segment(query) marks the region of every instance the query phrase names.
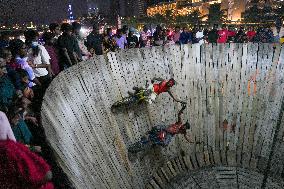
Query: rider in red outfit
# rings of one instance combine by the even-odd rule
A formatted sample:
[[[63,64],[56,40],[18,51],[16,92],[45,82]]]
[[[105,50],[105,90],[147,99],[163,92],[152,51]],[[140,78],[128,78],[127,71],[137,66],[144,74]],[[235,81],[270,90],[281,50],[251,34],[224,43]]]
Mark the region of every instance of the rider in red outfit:
[[[178,121],[175,123],[170,125],[166,128],[163,129],[163,128],[154,127],[149,133],[150,134],[148,139],[153,142],[155,139],[157,137],[161,145],[166,146],[170,143],[172,138],[176,135],[178,134],[182,134],[187,141],[191,143],[193,143],[187,135],[187,129],[190,129],[190,125],[188,122],[184,123],[183,124],[182,119],[181,117],[187,105],[183,104],[182,109],[179,111],[178,116]],[[156,136],[156,137],[154,136],[155,134]],[[159,130],[158,132],[156,131]]]
[[[147,88],[151,93],[149,97],[148,103],[149,101],[150,105],[156,98],[156,97],[162,93],[166,92],[172,97],[174,101],[179,102],[185,104],[187,103],[180,100],[179,100],[173,95],[171,91],[171,87],[173,87],[176,83],[176,82],[173,78],[169,80],[167,80],[160,78],[153,78],[151,81],[152,84]],[[155,81],[159,81],[159,83],[155,83]]]
[[[146,135],[141,138],[141,140],[133,144],[128,148],[128,152],[131,153],[137,153],[150,147],[155,145],[156,146],[161,146],[165,147],[169,145],[172,139],[175,135],[182,134],[186,140],[190,143],[200,144],[202,142],[192,141],[191,141],[189,136],[187,134],[187,129],[190,129],[190,125],[188,121],[185,123],[182,122],[182,118],[181,117],[187,105],[183,104],[181,109],[178,114],[178,118],[177,122],[168,126],[168,127],[164,125],[158,126],[154,126]]]
[[[186,105],[183,105],[182,109],[179,111],[178,116],[178,121],[176,123],[172,124],[168,127],[165,130],[172,135],[181,134],[183,134],[185,139],[189,142],[191,142],[191,141],[187,135],[187,134],[186,130],[190,128],[190,124],[188,122],[184,123],[182,121],[181,115],[182,115],[184,110],[186,107]]]

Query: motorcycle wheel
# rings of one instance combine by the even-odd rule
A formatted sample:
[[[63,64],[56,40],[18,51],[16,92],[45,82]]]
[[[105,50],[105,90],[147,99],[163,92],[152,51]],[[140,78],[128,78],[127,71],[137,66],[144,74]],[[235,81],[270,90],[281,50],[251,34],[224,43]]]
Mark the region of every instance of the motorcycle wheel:
[[[124,98],[124,99],[113,104],[111,108],[112,113],[115,113],[119,111],[126,110],[124,109],[130,108],[128,107],[135,103],[136,99],[135,97],[128,97]]]

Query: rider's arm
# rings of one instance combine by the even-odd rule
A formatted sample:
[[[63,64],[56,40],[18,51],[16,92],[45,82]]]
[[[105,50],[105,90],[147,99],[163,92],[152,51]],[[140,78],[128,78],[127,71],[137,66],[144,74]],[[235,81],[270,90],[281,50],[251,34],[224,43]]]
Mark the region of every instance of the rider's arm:
[[[178,122],[182,122],[182,121],[181,114],[182,116],[184,109],[185,111],[186,106],[187,105],[183,105],[181,110],[179,111],[178,116]]]
[[[165,80],[161,78],[157,78],[155,77],[150,81],[153,83],[156,81],[163,81]]]
[[[188,134],[184,134],[184,138],[190,143],[195,143],[192,141],[191,140],[189,136],[186,135]]]
[[[168,92],[171,97],[172,97],[174,101],[182,103],[186,103],[176,98],[176,96],[172,94],[171,90],[170,89],[166,92]]]

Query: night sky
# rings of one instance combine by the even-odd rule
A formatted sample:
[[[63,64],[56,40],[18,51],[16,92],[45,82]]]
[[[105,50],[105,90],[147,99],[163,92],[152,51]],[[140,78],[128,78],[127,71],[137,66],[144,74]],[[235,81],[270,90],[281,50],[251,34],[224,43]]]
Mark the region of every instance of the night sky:
[[[63,19],[67,18],[67,10],[69,2],[72,2],[73,10],[75,17],[86,13],[87,9],[87,5],[86,0],[0,0],[0,24],[9,24],[22,23],[33,22],[39,24],[47,24],[53,22],[60,21]]]

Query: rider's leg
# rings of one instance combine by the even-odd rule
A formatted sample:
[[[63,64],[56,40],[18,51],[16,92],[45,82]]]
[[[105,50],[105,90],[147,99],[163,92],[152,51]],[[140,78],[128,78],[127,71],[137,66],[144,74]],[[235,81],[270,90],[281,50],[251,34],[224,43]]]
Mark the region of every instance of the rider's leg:
[[[144,144],[149,142],[149,137],[145,135],[141,137],[141,142]]]
[[[133,87],[132,89],[135,91],[139,91],[139,87]]]

